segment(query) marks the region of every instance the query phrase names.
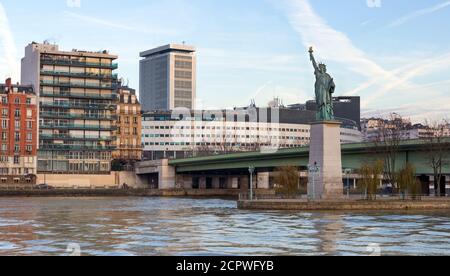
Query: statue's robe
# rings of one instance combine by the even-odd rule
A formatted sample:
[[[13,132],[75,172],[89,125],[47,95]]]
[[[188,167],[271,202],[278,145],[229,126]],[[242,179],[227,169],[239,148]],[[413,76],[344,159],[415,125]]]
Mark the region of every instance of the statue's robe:
[[[319,111],[318,110],[319,118],[317,119],[326,120],[332,120],[334,116],[333,107],[332,95],[334,92],[336,87],[333,79],[329,74],[320,72],[321,71],[315,71],[316,78],[316,82],[315,86],[316,94],[316,101],[318,105]]]

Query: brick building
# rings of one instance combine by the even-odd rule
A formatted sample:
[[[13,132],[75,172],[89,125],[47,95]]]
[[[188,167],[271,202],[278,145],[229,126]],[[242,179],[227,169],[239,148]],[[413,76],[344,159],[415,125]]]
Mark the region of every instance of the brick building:
[[[37,157],[38,122],[37,117],[37,100],[32,86],[17,85],[13,85],[11,79],[7,79],[5,84],[0,84],[0,184],[32,184],[36,183]]]

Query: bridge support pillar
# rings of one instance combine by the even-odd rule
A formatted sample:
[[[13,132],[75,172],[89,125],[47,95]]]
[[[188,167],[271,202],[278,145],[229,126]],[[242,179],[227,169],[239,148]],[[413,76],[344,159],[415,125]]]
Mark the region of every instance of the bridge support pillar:
[[[311,169],[309,174],[308,191],[309,198],[320,199],[338,199],[343,197],[344,185],[343,187],[342,159],[340,135],[340,129],[341,123],[334,121],[325,121],[321,122],[313,123],[311,127],[311,138],[309,158],[309,164]]]
[[[159,175],[159,189],[173,189],[175,188],[176,178],[176,172],[175,167],[171,166],[169,166],[168,161],[169,160],[162,160],[162,164],[158,167]]]

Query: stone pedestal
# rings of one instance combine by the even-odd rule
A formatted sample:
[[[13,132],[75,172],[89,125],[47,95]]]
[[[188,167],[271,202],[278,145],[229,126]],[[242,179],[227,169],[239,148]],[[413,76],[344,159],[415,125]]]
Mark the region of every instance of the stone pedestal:
[[[324,121],[322,122],[317,122],[312,124],[311,129],[311,138],[309,158],[309,164],[314,166],[315,162],[319,168],[318,173],[309,173],[308,191],[309,198],[322,199],[338,199],[343,198],[344,187],[343,182],[342,167],[341,140],[340,129],[341,123],[336,121]]]

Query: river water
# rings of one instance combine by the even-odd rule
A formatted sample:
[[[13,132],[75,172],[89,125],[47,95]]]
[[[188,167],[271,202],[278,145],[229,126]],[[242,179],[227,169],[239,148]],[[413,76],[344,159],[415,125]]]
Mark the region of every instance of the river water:
[[[450,255],[450,212],[392,214],[388,213],[278,212],[259,212],[238,210],[234,201],[213,199],[131,198],[2,198],[0,202],[0,255],[68,255],[68,248],[75,248],[75,254],[90,255],[221,255],[409,255]]]

